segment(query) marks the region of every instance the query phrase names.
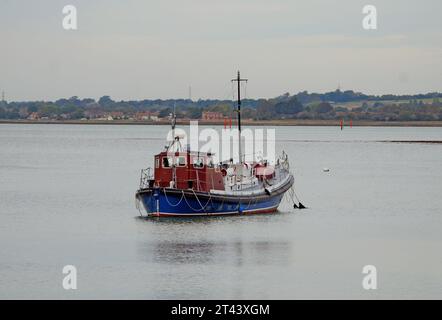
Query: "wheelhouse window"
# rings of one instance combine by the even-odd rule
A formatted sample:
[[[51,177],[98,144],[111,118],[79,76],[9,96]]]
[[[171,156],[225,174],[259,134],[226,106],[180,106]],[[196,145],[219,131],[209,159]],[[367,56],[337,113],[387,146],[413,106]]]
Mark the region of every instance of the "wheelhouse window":
[[[178,156],[180,157],[176,157],[176,162],[179,167],[185,167],[186,165],[186,157],[184,156]]]
[[[171,168],[173,164],[173,159],[169,157],[163,157],[162,160],[162,164],[163,168]]]
[[[159,168],[159,165],[160,161],[159,157],[156,157],[155,160],[155,167],[158,168]]]
[[[204,167],[204,158],[202,157],[196,157],[194,158],[193,159],[193,167],[199,169]]]

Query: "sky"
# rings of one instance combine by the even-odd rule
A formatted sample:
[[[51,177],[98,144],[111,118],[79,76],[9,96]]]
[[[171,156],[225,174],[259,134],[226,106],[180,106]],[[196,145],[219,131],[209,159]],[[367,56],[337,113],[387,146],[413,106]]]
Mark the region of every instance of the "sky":
[[[188,98],[190,86],[192,99],[232,99],[231,80],[239,69],[248,80],[247,98],[270,98],[286,93],[294,94],[300,91],[325,92],[337,89],[358,91],[370,94],[409,94],[442,91],[442,0],[182,0],[120,0],[0,0],[0,90],[4,90],[7,101],[52,100],[74,96],[97,99],[104,95],[110,95],[114,100]],[[78,30],[64,30],[62,26],[63,15],[62,10],[65,5],[73,5],[77,8]],[[362,8],[369,4],[377,8],[377,30],[364,30]]]

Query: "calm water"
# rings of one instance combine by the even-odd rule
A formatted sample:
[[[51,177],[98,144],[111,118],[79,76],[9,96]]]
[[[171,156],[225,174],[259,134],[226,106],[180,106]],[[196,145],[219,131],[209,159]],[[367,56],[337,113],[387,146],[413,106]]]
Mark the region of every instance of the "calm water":
[[[101,298],[141,299],[168,298],[290,299],[309,298],[405,298],[442,298],[442,145],[432,144],[383,143],[377,140],[442,140],[442,128],[347,128],[341,132],[338,127],[277,127],[278,150],[286,149],[296,176],[296,190],[308,210],[295,210],[285,201],[276,215],[187,219],[140,219],[134,204],[134,193],[138,186],[140,169],[152,164],[152,156],[162,148],[168,127],[152,126],[12,125],[0,125],[0,298],[54,298],[58,299]],[[362,267],[367,264],[376,265],[378,273],[378,290],[362,290]],[[68,264],[76,265],[78,272],[78,289],[67,291],[62,288],[62,267]],[[329,174],[322,171],[323,167],[331,168]]]

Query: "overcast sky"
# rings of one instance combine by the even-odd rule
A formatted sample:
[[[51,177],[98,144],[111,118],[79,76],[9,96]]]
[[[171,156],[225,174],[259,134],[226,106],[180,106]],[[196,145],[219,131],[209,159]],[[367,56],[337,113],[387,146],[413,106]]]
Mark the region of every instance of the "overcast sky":
[[[216,98],[227,99],[232,97],[230,80],[238,69],[249,79],[247,94],[249,98],[272,97],[288,92],[293,93],[305,90],[316,92],[332,91],[339,87],[374,94],[393,93],[397,94],[442,91],[442,0],[436,0],[236,0],[163,0],[159,1],[123,0],[41,0],[37,1],[11,0],[0,0],[0,89],[5,89],[7,100],[49,100],[73,96],[97,98],[109,94],[114,100],[166,98],[187,98],[192,86],[192,98]],[[78,31],[67,31],[62,28],[62,7],[68,4],[74,4],[78,11]],[[367,4],[374,4],[378,12],[378,29],[369,31],[362,29],[362,7]]]

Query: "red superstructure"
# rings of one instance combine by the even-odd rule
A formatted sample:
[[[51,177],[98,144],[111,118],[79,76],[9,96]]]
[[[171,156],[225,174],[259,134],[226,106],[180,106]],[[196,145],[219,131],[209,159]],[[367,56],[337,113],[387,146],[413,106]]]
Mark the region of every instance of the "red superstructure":
[[[154,169],[155,185],[162,188],[167,188],[172,187],[180,189],[193,189],[197,191],[224,190],[224,183],[222,174],[219,166],[214,164],[211,155],[206,153],[190,152],[168,152],[164,151],[155,156],[155,165]]]

